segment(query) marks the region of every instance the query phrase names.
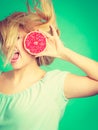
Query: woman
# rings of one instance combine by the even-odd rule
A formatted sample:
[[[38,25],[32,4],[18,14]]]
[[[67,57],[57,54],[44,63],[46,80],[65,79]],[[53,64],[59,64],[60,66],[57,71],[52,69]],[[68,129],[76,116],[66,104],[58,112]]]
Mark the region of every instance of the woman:
[[[59,122],[62,116],[69,98],[82,97],[94,95],[98,93],[98,63],[71,50],[65,47],[62,42],[59,38],[59,32],[56,24],[54,10],[51,2],[47,0],[40,0],[41,6],[43,8],[39,9],[35,5],[35,12],[32,12],[28,5],[28,12],[18,12],[13,14],[0,22],[0,42],[2,43],[1,47],[2,51],[6,56],[5,65],[10,62],[13,66],[13,70],[6,72],[2,72],[0,76],[0,130],[57,130],[58,128]],[[40,31],[46,36],[47,40],[47,46],[45,51],[35,55],[31,55],[24,49],[23,45],[24,39],[28,33],[32,31],[36,31],[36,30]],[[62,60],[68,61],[77,66],[85,72],[88,76],[81,76],[75,75],[65,71],[55,70],[46,72],[39,67],[42,65],[47,65],[51,63],[55,58],[59,58]]]

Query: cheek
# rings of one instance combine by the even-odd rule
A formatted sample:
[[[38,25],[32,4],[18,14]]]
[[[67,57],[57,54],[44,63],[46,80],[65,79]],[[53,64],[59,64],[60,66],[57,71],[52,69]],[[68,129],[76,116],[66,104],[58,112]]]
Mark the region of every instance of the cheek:
[[[22,53],[25,59],[26,56],[26,58],[30,58],[30,59],[35,57],[33,56],[26,51],[23,45],[21,49],[22,51]]]
[[[21,50],[28,54],[25,48],[24,47],[24,39],[20,42],[22,43],[21,46]]]
[[[18,45],[20,52],[25,52],[26,53],[24,46],[24,44],[23,40],[20,40],[18,43]]]
[[[24,47],[24,43],[22,41],[21,49],[23,53],[26,57],[28,57],[32,58],[33,56],[29,54],[25,48]]]

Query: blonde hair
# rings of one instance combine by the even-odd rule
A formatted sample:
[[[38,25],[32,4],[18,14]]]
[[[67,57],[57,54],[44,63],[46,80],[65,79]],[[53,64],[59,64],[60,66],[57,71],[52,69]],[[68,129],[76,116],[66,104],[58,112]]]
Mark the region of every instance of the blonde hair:
[[[1,21],[0,22],[0,40],[2,43],[2,49],[4,53],[6,56],[6,60],[5,64],[7,64],[10,60],[12,56],[14,49],[14,44],[17,39],[18,33],[18,29],[21,28],[26,32],[28,33],[37,29],[42,29],[42,30],[47,32],[51,34],[52,36],[52,34],[51,30],[50,25],[54,26],[59,36],[59,29],[58,31],[57,26],[55,18],[55,14],[51,0],[40,0],[37,2],[34,1],[36,0],[33,0],[35,4],[33,10],[30,7],[28,3],[27,2],[27,7],[28,11],[26,12],[16,12],[9,16],[5,19]],[[41,57],[37,57],[36,59],[37,63],[39,66],[43,65],[47,65],[51,63],[54,59],[53,57],[43,56]],[[38,7],[39,5],[40,3],[40,7]]]

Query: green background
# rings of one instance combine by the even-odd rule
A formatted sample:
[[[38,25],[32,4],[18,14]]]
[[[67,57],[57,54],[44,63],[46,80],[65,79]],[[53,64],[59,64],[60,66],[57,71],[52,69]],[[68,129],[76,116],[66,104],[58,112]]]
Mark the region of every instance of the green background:
[[[61,38],[65,45],[67,47],[75,51],[76,52],[93,59],[97,61],[98,61],[98,0],[53,0],[53,2],[55,9],[57,19],[57,23],[60,29],[61,34]],[[68,104],[63,118],[60,124],[60,130],[98,130],[98,96],[96,95],[97,96],[87,97],[83,98],[71,99]],[[15,11],[23,11],[27,10],[25,4],[24,6],[25,0],[1,0],[0,5],[0,20],[4,18],[9,15]],[[53,69],[57,69],[69,71],[72,73],[80,75],[85,75],[83,71],[78,68],[74,65],[70,63],[63,61],[59,59],[56,59],[52,64],[46,67],[41,67],[48,71]],[[1,59],[0,61],[0,70],[5,71],[7,71],[11,69],[10,65],[4,69],[3,64]]]

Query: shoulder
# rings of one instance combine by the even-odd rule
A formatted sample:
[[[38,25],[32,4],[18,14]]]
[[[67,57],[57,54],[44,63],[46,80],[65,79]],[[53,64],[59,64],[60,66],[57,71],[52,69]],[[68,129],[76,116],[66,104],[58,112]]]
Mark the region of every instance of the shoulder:
[[[46,81],[49,86],[51,85],[52,86],[61,87],[59,86],[64,86],[64,82],[66,78],[68,73],[71,73],[67,71],[58,70],[60,69],[56,69],[54,70],[48,71],[46,77]]]
[[[56,99],[58,99],[62,101],[62,102],[66,102],[64,101],[68,99],[64,96],[64,86],[65,80],[67,76],[68,73],[71,73],[67,71],[58,70],[60,69],[56,69],[54,70],[48,71],[44,81],[45,88],[44,86],[45,90],[48,90],[47,93],[48,91],[48,94],[52,95],[50,96]]]
[[[10,78],[9,73],[10,72],[1,72],[0,70],[0,87],[5,85],[7,83],[8,84],[6,81],[8,80],[5,80]],[[9,81],[10,81],[10,80],[9,79]]]
[[[49,71],[47,73],[49,77],[53,77],[53,79],[58,77],[65,76],[69,73],[71,72],[69,72],[64,70],[64,71],[57,69]]]

